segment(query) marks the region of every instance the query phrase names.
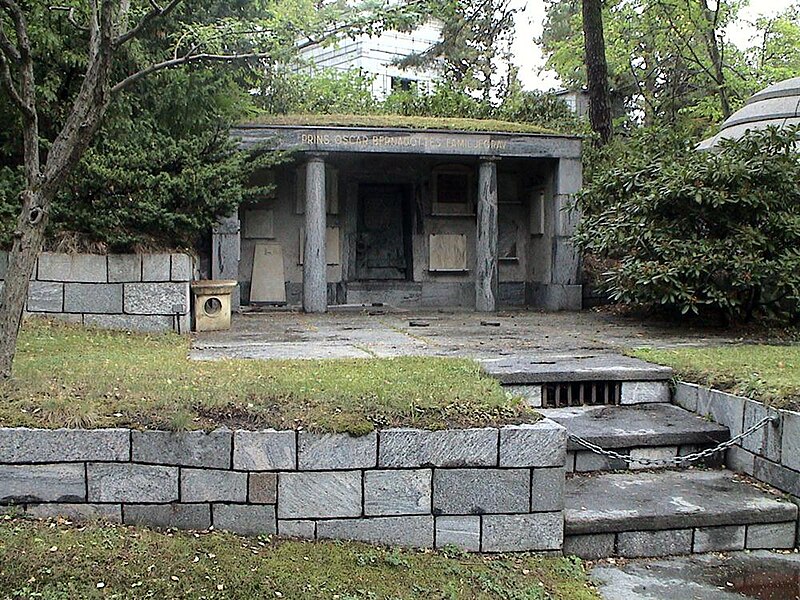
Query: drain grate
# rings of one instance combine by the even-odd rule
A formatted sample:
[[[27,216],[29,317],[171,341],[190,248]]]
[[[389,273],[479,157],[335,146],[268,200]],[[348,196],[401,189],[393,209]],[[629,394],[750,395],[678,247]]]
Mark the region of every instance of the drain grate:
[[[621,396],[621,381],[590,381],[586,382],[550,383],[543,384],[543,408],[558,408],[580,406],[615,405],[619,405]]]

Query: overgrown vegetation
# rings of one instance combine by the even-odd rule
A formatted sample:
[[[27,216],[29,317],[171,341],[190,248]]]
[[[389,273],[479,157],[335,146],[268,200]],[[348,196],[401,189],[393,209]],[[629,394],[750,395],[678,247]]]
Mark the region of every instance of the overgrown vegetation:
[[[188,360],[189,339],[172,334],[151,336],[86,329],[41,321],[30,321],[20,336],[12,380],[0,383],[0,426],[67,427],[96,427],[125,426],[156,429],[210,429],[223,425],[245,428],[305,429],[363,434],[377,427],[406,426],[430,428],[482,426],[530,421],[539,418],[518,399],[509,398],[496,381],[482,374],[477,364],[467,359],[419,358],[260,361],[230,360],[207,362]]]
[[[645,360],[670,366],[674,369],[681,379],[709,386],[763,401],[773,406],[784,408],[800,409],[800,346],[746,345],[732,345],[706,348],[640,349],[632,351],[634,355]]]
[[[763,318],[781,322],[796,322],[800,315],[800,155],[795,151],[800,140],[799,128],[772,129],[747,135],[739,141],[724,141],[716,152],[698,152],[679,133],[651,129],[603,151],[594,165],[592,175],[578,201],[585,215],[575,242],[579,248],[600,258],[616,261],[603,282],[614,299],[631,305],[659,307],[680,314],[708,314],[721,316],[729,323]]]
[[[116,599],[169,598],[216,600],[247,600],[262,598],[306,599],[310,598],[371,599],[448,599],[479,600],[523,598],[533,600],[595,600],[599,598],[588,583],[580,560],[573,558],[546,558],[528,555],[488,556],[466,555],[455,550],[434,552],[383,548],[358,543],[274,541],[267,538],[251,539],[220,533],[160,533],[140,528],[95,524],[78,528],[67,524],[5,517],[0,522],[0,599]]]

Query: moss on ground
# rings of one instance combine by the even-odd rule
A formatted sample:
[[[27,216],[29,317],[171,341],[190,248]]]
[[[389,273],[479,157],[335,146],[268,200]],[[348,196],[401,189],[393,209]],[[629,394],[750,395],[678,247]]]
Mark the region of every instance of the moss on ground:
[[[744,344],[717,347],[660,349],[639,349],[631,351],[632,355],[648,361],[672,367],[681,379],[760,400],[779,408],[800,409],[800,346],[789,345]]]
[[[125,427],[180,430],[209,429],[224,425],[234,428],[304,429],[362,434],[380,427],[407,426],[430,428],[486,426],[535,421],[539,417],[518,398],[510,398],[495,380],[483,374],[475,362],[463,359],[416,357],[395,358],[263,361],[249,360],[189,361],[189,339],[172,334],[146,335],[96,330],[31,320],[21,332],[12,380],[0,383],[0,426],[63,427]]]
[[[286,126],[317,126],[393,128],[415,129],[450,130],[456,131],[521,133],[551,135],[561,135],[556,132],[530,123],[518,123],[489,119],[448,118],[393,115],[359,115],[337,114],[328,115],[312,114],[290,114],[288,115],[266,115],[254,119],[251,124]]]
[[[126,599],[163,598],[248,600],[260,598],[307,599],[511,599],[596,600],[600,598],[589,585],[579,559],[537,557],[529,555],[469,556],[457,551],[434,552],[383,548],[354,543],[281,541],[247,538],[220,533],[157,532],[141,528],[96,524],[78,527],[67,524],[6,517],[0,520],[0,598],[53,600],[109,598]]]

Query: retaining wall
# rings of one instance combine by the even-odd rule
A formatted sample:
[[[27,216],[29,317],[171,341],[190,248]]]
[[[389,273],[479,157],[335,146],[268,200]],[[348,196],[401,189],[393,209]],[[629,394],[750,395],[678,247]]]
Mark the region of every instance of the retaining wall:
[[[31,280],[26,308],[29,314],[43,315],[89,326],[147,332],[169,331],[190,332],[190,296],[189,283],[193,279],[194,265],[192,257],[185,254],[129,254],[105,255],[41,253]],[[7,265],[7,252],[0,254],[0,286],[5,276]]]
[[[729,469],[752,476],[800,500],[800,413],[788,410],[772,409],[757,401],[688,383],[677,383],[674,395],[674,402],[686,409],[713,420],[728,427],[732,437],[751,427],[768,415],[778,416],[777,424],[768,423],[763,428],[742,440],[727,451],[726,460]]]
[[[217,528],[247,535],[274,534],[310,539],[344,539],[417,547],[441,547],[452,544],[470,551],[560,551],[563,544],[563,521],[566,433],[562,426],[545,419],[535,424],[497,428],[432,431],[409,429],[387,429],[360,437],[289,431],[140,432],[126,429],[68,430],[0,429],[0,504],[19,506],[33,516],[63,515],[75,519],[99,517],[129,524],[196,529]]]

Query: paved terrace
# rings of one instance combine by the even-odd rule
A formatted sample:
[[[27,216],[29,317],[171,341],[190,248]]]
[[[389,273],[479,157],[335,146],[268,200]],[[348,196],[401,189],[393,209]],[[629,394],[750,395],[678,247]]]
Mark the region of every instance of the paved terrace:
[[[236,314],[230,331],[196,334],[192,358],[201,360],[228,358],[278,359],[303,358],[359,358],[405,356],[462,356],[481,358],[504,356],[563,355],[563,358],[620,352],[623,348],[648,346],[664,347],[718,345],[735,342],[728,332],[711,329],[691,329],[652,324],[644,325],[638,320],[589,311],[554,313],[527,311],[502,312],[488,315],[471,312],[419,311],[408,312],[385,308],[335,309],[328,313],[312,315],[285,310]]]

